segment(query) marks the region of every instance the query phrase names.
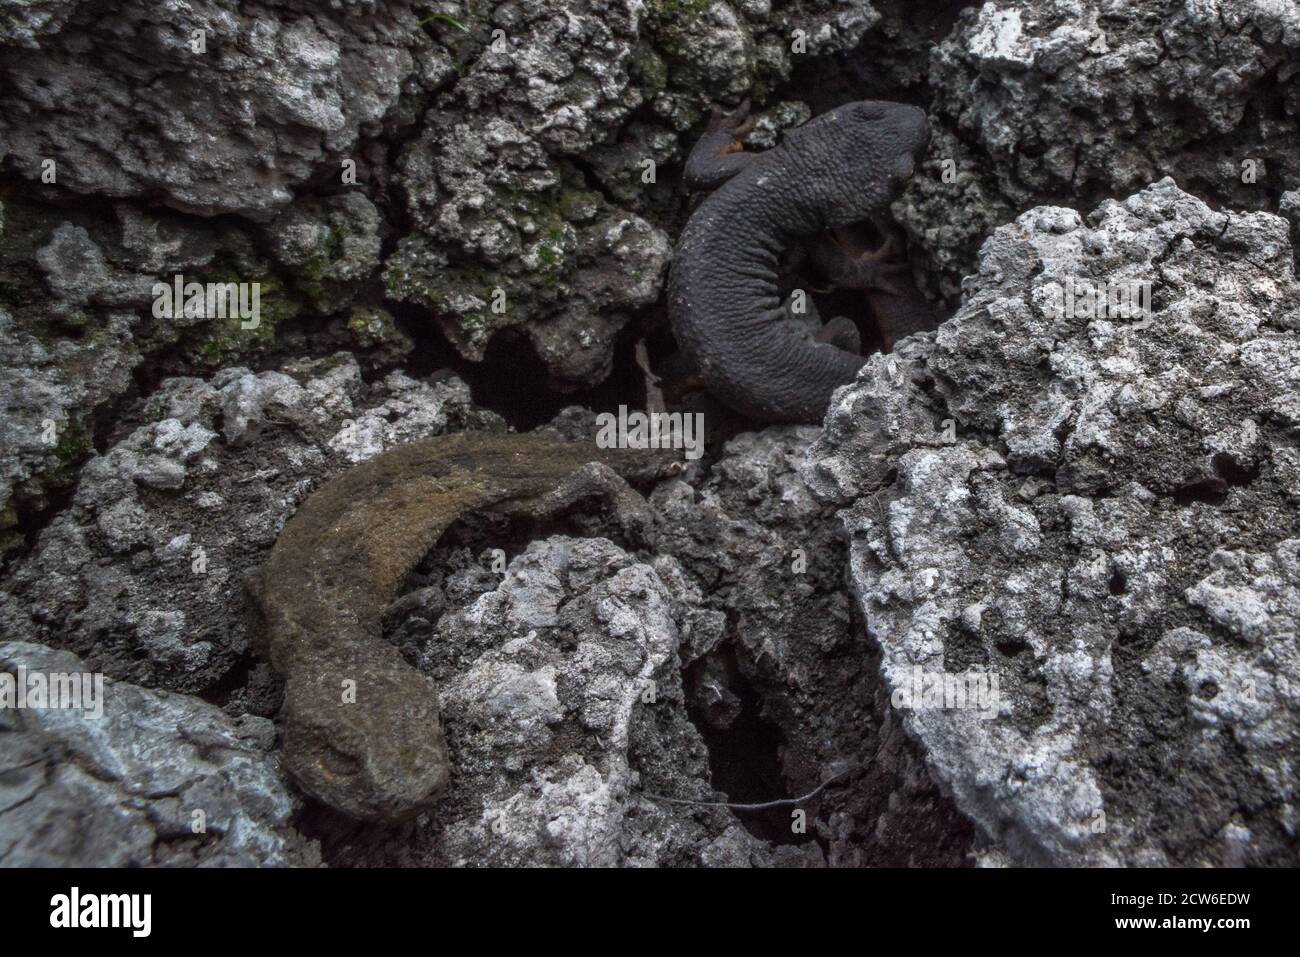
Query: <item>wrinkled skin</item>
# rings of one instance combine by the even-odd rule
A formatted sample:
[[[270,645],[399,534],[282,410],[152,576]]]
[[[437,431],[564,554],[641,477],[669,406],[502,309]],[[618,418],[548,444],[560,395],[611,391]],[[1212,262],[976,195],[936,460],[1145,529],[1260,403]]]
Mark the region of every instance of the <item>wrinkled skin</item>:
[[[263,577],[261,601],[272,664],[287,680],[282,715],[285,767],[302,789],[330,807],[362,820],[389,822],[406,818],[434,800],[448,785],[448,753],[439,720],[439,705],[435,683],[406,663],[397,649],[382,639],[382,614],[413,567],[457,517],[476,509],[533,514],[563,507],[590,494],[611,494],[632,537],[647,537],[648,524],[627,501],[620,503],[618,485],[636,498],[618,477],[643,481],[673,472],[676,458],[668,451],[606,450],[546,433],[509,434],[460,433],[399,446],[366,461],[319,488],[286,525],[271,553]]]
[[[778,258],[785,249],[824,232],[868,220],[895,198],[913,172],[930,134],[925,114],[913,106],[864,100],[842,106],[791,132],[780,146],[761,154],[738,153],[743,123],[716,122],[687,162],[687,185],[696,188],[718,187],[697,207],[681,237],[669,281],[669,311],[676,340],[712,394],[735,411],[768,422],[820,422],[834,390],[852,380],[865,359],[828,342],[818,342],[785,316],[777,286]],[[883,276],[862,288],[886,288]]]

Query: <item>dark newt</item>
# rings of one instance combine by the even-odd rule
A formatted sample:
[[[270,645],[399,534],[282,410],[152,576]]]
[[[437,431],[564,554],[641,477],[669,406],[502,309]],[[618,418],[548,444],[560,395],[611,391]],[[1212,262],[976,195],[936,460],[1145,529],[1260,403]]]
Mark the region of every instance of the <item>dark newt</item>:
[[[506,514],[548,514],[595,493],[612,499],[615,515],[631,535],[646,541],[653,525],[647,506],[625,480],[648,480],[671,474],[679,467],[675,452],[648,450],[605,450],[547,433],[509,434],[458,433],[404,445],[384,452],[339,475],[314,492],[281,531],[257,588],[272,665],[286,680],[281,715],[285,768],[302,789],[327,805],[361,820],[392,822],[408,817],[433,801],[447,785],[449,767],[435,682],[409,665],[381,633],[382,614],[413,567],[457,518],[476,509]]]
[[[864,101],[843,105],[790,132],[779,146],[758,155],[740,150],[747,131],[747,105],[730,116],[717,115],[688,158],[684,178],[689,189],[717,189],[695,209],[679,241],[669,280],[669,314],[677,343],[710,392],[733,410],[762,421],[820,423],[834,389],[851,382],[866,360],[851,349],[854,337],[843,320],[827,325],[821,341],[789,318],[779,296],[777,277],[781,252],[821,234],[877,217],[912,175],[929,139],[928,119],[919,108],[890,102]],[[900,263],[889,261],[889,250],[857,256],[822,257],[842,283],[876,296],[875,306],[886,309],[899,292]]]

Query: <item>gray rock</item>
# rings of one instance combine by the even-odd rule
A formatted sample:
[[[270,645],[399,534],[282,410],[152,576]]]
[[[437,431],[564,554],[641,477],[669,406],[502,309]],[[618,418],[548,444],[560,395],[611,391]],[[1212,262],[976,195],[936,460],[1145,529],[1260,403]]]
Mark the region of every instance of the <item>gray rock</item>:
[[[413,50],[429,43],[409,5],[348,0],[324,7],[279,0],[249,5],[226,0],[203,0],[198,3],[162,6],[141,2],[119,4],[110,20],[91,4],[69,4],[56,14],[6,1],[0,27],[23,45],[0,48],[0,150],[29,180],[39,180],[42,160],[54,159],[58,184],[78,192],[116,198],[162,199],[176,208],[206,215],[234,212],[263,219],[292,200],[292,191],[324,163],[341,164],[364,131],[380,123],[397,102],[403,82],[415,74]],[[202,38],[203,52],[194,50],[195,37]]]
[[[468,811],[439,830],[438,847],[451,863],[546,863],[607,866],[625,862],[624,817],[642,801],[633,790],[635,779],[629,762],[633,715],[651,684],[678,684],[677,631],[666,586],[648,565],[639,564],[607,541],[556,538],[533,544],[510,564],[497,588],[440,620],[436,647],[471,654],[471,664],[440,690],[448,729],[474,728],[455,757],[456,777],[477,799],[450,796],[454,804],[468,803]]]
[[[26,196],[7,193],[0,216],[0,421],[6,440],[0,458],[0,552],[19,546],[16,526],[39,527],[53,495],[66,490],[92,447],[94,429],[112,420],[134,384],[133,375],[179,353],[197,367],[229,364],[234,357],[251,357],[274,340],[277,324],[297,310],[298,304],[275,279],[241,227],[229,219],[210,224],[163,210],[144,211],[125,203],[105,208],[48,209]],[[238,318],[157,314],[155,285],[171,287],[177,275],[188,281],[261,282],[261,326],[244,331]],[[341,297],[356,285],[322,278],[315,286]]]
[[[103,326],[93,328],[81,339],[63,338],[48,342],[29,332],[0,305],[0,431],[5,437],[0,447],[0,553],[17,547],[18,498],[25,507],[37,510],[46,506],[50,485],[69,482],[73,470],[91,449],[92,409],[115,398],[130,386],[132,371],[140,360],[131,335],[138,320],[130,314],[113,313]]]
[[[316,866],[321,862],[317,845],[298,834],[289,821],[299,806],[279,767],[272,722],[251,715],[232,719],[215,707],[184,695],[149,690],[109,679],[102,683],[102,714],[54,707],[0,711],[0,867],[241,866]],[[89,670],[75,654],[11,640],[0,645],[0,668],[11,673],[78,674]]]
[[[1291,236],[1294,245],[1300,234],[1300,190],[1292,190],[1282,194],[1279,203],[1278,213],[1291,224]]]
[[[881,670],[906,727],[955,801],[994,844],[990,860],[1064,864],[1276,864],[1290,860],[1296,829],[1297,655],[1295,462],[1300,341],[1296,320],[1298,293],[1286,222],[1265,213],[1216,212],[1166,179],[1122,202],[1106,201],[1086,220],[1069,208],[1036,207],[989,238],[961,311],[939,330],[869,363],[856,383],[839,392],[805,469],[814,492],[841,505],[851,587],[882,655]],[[1066,283],[1118,284],[1151,281],[1152,313],[1122,318],[1062,308]],[[916,669],[960,675],[978,671],[999,680],[991,708],[905,698]]]
[[[33,48],[38,46],[38,38],[46,34],[58,32],[80,4],[63,0],[25,0],[16,3],[11,1],[0,5],[0,45],[20,45]]]
[[[271,247],[274,260],[296,278],[296,287],[307,295],[316,310],[326,314],[340,310],[355,296],[359,287],[379,268],[381,245],[381,214],[372,202],[358,191],[318,200],[304,200],[289,207],[263,230],[264,239]]]
[[[1003,190],[1013,199],[1064,185],[1077,191],[1092,181],[1122,192],[1175,170],[1183,177],[1202,176],[1218,191],[1230,194],[1242,184],[1242,161],[1251,158],[1281,164],[1284,182],[1295,182],[1295,158],[1287,145],[1298,134],[1294,116],[1274,118],[1250,109],[1267,90],[1282,90],[1294,69],[1286,50],[1300,46],[1300,13],[1292,7],[1253,0],[1227,0],[1207,6],[1170,0],[1138,7],[1095,0],[1011,0],[967,11],[955,33],[934,53],[931,75],[951,98],[948,113],[993,157]],[[1137,118],[1152,135],[1133,135]],[[1212,149],[1196,148],[1196,139],[1208,139]]]
[[[1294,5],[1255,0],[1217,0],[1211,4],[1170,0],[1137,4],[1101,0],[1000,0],[967,6],[951,33],[930,52],[927,82],[933,92],[932,115],[945,133],[934,138],[928,176],[917,180],[896,210],[911,232],[947,268],[970,272],[984,231],[966,229],[967,219],[994,216],[999,224],[1029,206],[1068,196],[1089,205],[1109,196],[1125,195],[1168,174],[1200,194],[1244,208],[1271,209],[1277,191],[1300,181],[1300,160],[1294,146],[1300,133],[1294,78],[1296,48],[1300,46],[1300,13]],[[935,182],[943,159],[954,161],[960,177],[956,185]],[[932,199],[946,192],[947,205]]]
[[[732,438],[706,474],[697,465],[679,481],[663,483],[651,496],[658,518],[657,548],[681,565],[679,588],[691,613],[685,625],[683,659],[688,668],[687,694],[701,720],[724,732],[741,717],[774,735],[780,743],[766,755],[741,741],[719,756],[720,761],[771,767],[775,776],[759,791],[731,799],[753,801],[804,794],[829,781],[835,782],[806,806],[808,833],[817,837],[831,865],[961,865],[970,846],[971,827],[940,794],[917,750],[889,710],[886,691],[871,661],[873,654],[853,617],[843,575],[844,547],[838,539],[834,510],[816,501],[798,468],[819,430],[811,427],[776,427]],[[771,826],[790,827],[789,808],[771,814]]]
[[[83,227],[64,225],[55,230],[48,245],[39,250],[34,258],[44,272],[52,294],[57,298],[82,306],[101,293],[106,283],[108,268],[102,252]]]

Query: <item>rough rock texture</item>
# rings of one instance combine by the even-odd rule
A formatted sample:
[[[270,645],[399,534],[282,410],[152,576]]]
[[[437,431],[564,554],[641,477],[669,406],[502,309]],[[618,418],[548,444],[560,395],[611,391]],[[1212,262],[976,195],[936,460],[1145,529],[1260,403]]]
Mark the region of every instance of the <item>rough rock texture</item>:
[[[296,289],[305,295],[314,309],[325,314],[339,311],[350,303],[359,288],[379,268],[381,249],[381,214],[371,201],[361,193],[345,193],[318,199],[307,199],[288,208],[265,227],[263,237],[270,246],[273,259],[290,275],[294,276]]]
[[[1300,8],[1271,0],[1168,0],[1137,4],[1113,0],[999,0],[967,7],[949,35],[930,51],[928,75],[933,120],[949,135],[935,135],[927,176],[914,182],[909,199],[895,206],[895,212],[944,269],[968,273],[988,227],[1035,203],[1069,201],[1087,207],[1108,196],[1121,196],[1170,174],[1193,193],[1244,208],[1275,210],[1278,194],[1300,182],[1300,116],[1295,76],[1300,35]],[[940,179],[944,159],[953,160],[956,183]]]
[[[437,646],[429,649],[434,660],[466,656],[473,662],[441,690],[447,726],[461,729],[457,779],[466,794],[485,795],[439,831],[439,852],[455,863],[545,862],[609,866],[646,852],[622,846],[632,778],[628,749],[634,711],[651,682],[679,684],[676,654],[679,639],[666,586],[650,566],[638,562],[604,539],[580,540],[557,537],[533,544],[507,567],[500,586],[440,622]]]
[[[292,199],[293,191],[330,159],[337,165],[366,129],[377,126],[397,102],[403,82],[416,70],[416,50],[429,45],[409,4],[349,0],[325,6],[297,2],[237,3],[232,0],[203,0],[186,4],[76,2],[67,4],[56,17],[21,0],[6,0],[0,14],[0,156],[26,179],[38,180],[44,160],[54,160],[57,183],[77,192],[115,198],[161,199],[176,208],[208,215],[232,212],[263,218]]]
[[[66,488],[101,436],[102,425],[116,418],[139,384],[134,375],[156,382],[167,363],[194,371],[214,369],[263,354],[305,301],[324,300],[340,311],[375,266],[379,243],[377,218],[359,195],[305,205],[282,217],[272,252],[290,271],[287,280],[256,250],[250,230],[228,218],[214,225],[164,210],[146,211],[122,202],[110,208],[48,209],[29,197],[7,192],[0,195],[0,376],[5,401],[0,404],[0,428],[7,437],[0,460],[0,527],[8,529],[48,509],[52,493]],[[186,281],[259,283],[259,314],[256,328],[243,328],[242,319],[155,313],[155,284],[171,286],[178,275]],[[397,335],[379,323],[378,334],[332,336],[336,346],[365,345],[376,355],[395,346]],[[367,330],[381,311],[371,308],[353,319],[357,330]],[[322,322],[316,329],[319,351],[328,351],[329,330]],[[2,547],[13,548],[12,531]]]
[[[836,782],[808,809],[809,831],[816,834],[832,865],[961,865],[970,843],[970,828],[937,790],[914,747],[889,711],[875,666],[843,583],[844,547],[837,539],[833,510],[815,501],[797,467],[820,430],[812,427],[781,427],[743,434],[730,441],[707,473],[700,469],[658,487],[652,500],[662,524],[657,546],[681,562],[701,611],[701,624],[691,631],[683,656],[697,721],[714,732],[715,787],[728,789],[732,800],[753,801],[804,794],[830,779]],[[770,753],[757,753],[745,737],[766,729],[772,736]],[[788,808],[758,822],[789,826]]]
[[[292,830],[319,836],[330,863],[961,864],[977,843],[985,863],[1279,863],[1294,858],[1300,468],[1297,294],[1286,224],[1262,214],[1212,212],[1160,176],[1217,205],[1281,213],[1300,236],[1295,5],[1264,0],[782,0],[514,0],[495,2],[0,0],[0,629],[8,643],[0,658],[102,669],[114,680],[103,736],[58,714],[3,714],[0,855],[49,863],[313,863],[315,850]],[[895,208],[923,278],[953,301],[966,272],[970,300],[947,328],[874,362],[834,409],[827,428],[741,434],[650,496],[659,527],[655,550],[634,552],[599,508],[533,526],[469,520],[440,543],[389,612],[388,637],[443,687],[456,776],[448,803],[400,829],[357,829],[307,802],[299,815],[277,772],[271,724],[281,693],[244,619],[243,574],[259,566],[282,524],[315,484],[390,445],[452,429],[504,427],[457,378],[427,374],[455,362],[485,405],[534,420],[557,400],[530,371],[508,386],[464,370],[479,359],[504,377],[540,364],[556,391],[608,383],[623,398],[631,340],[655,334],[671,247],[689,208],[676,177],[711,102],[755,94],[755,147],[836,104],[871,96],[929,107],[931,153]],[[989,722],[965,712],[897,710],[890,701],[912,664],[996,670],[1004,712]],[[1153,322],[1050,317],[1050,282],[1152,278]],[[154,282],[261,282],[261,324],[153,315]],[[803,793],[830,780],[795,835],[788,807],[758,815],[647,797],[754,801]],[[184,802],[200,794],[215,825],[198,840]],[[112,827],[75,828],[74,807],[111,817]],[[649,673],[656,700],[636,695]]]
[[[259,566],[287,518],[318,482],[390,446],[460,427],[502,427],[496,417],[474,410],[465,385],[454,379],[429,384],[395,372],[370,387],[364,384],[353,356],[341,354],[324,361],[291,363],[285,371],[255,373],[239,367],[224,369],[208,380],[189,377],[167,379],[145,404],[145,421],[84,466],[71,503],[41,533],[34,552],[5,583],[0,595],[0,621],[6,636],[67,647],[113,677],[178,691],[223,695],[245,687],[241,671],[254,666],[260,693],[234,703],[262,714],[271,713],[265,664],[253,662],[244,616],[243,575]]]
[[[1231,195],[1242,185],[1242,161],[1253,157],[1279,166],[1260,170],[1260,180],[1294,183],[1300,167],[1291,147],[1297,135],[1294,51],[1300,46],[1300,9],[1268,0],[1166,1],[1138,6],[1099,0],[1037,0],[1033,2],[989,3],[967,14],[953,36],[934,52],[931,82],[945,90],[967,89],[947,110],[998,164],[1000,186],[1013,199],[1052,189],[1084,190],[1097,183],[1117,193],[1156,179],[1174,167],[1189,181]]]
[[[0,392],[5,398],[0,418],[5,440],[0,449],[0,554],[19,545],[16,493],[37,506],[46,504],[47,491],[41,479],[64,472],[88,451],[90,443],[86,411],[126,391],[132,367],[138,362],[129,331],[135,320],[130,314],[115,314],[105,328],[98,329],[87,340],[59,339],[48,345],[18,327],[11,313],[0,307]]]
[[[215,707],[184,695],[147,690],[127,683],[104,680],[102,717],[65,709],[0,710],[0,867],[245,866],[313,866],[319,863],[319,849],[290,825],[299,802],[286,785],[275,749],[275,728],[269,720],[246,714],[234,720]],[[84,672],[87,666],[72,653],[23,642],[0,643],[0,670],[68,674]]]
[[[1300,608],[1300,378],[1300,300],[1286,222],[1265,213],[1218,213],[1165,180],[1121,202],[1107,201],[1085,221],[1070,208],[1037,207],[990,237],[961,311],[934,336],[912,341],[896,356],[874,358],[856,384],[841,392],[806,468],[813,490],[842,506],[852,588],[881,654],[885,682],[896,691],[915,667],[936,672],[990,671],[1000,680],[1000,710],[991,720],[968,708],[904,709],[901,718],[957,804],[1012,862],[1065,864],[1280,864],[1294,859],[1300,671],[1295,639]],[[1053,295],[1053,283],[1151,281],[1154,309],[1149,319],[1073,317]]]

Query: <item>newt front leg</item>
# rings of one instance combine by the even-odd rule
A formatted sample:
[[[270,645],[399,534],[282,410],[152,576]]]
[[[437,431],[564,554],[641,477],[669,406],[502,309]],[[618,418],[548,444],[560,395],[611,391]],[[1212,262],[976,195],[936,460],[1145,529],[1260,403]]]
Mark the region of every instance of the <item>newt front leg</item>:
[[[544,433],[508,434],[455,433],[390,449],[333,478],[310,496],[282,531],[267,561],[259,597],[272,666],[286,679],[281,717],[284,767],[302,789],[330,807],[362,820],[392,822],[410,816],[436,799],[450,779],[450,761],[440,724],[438,692],[432,680],[412,667],[382,636],[382,616],[408,572],[458,517],[475,510],[530,514],[549,513],[595,494],[610,499],[616,518],[634,539],[648,540],[654,531],[649,510],[624,479],[656,479],[672,472],[677,456],[669,451],[606,449]]]
[[[750,100],[746,99],[732,113],[724,114],[717,106],[713,110],[708,129],[695,145],[687,159],[683,173],[683,183],[690,192],[701,192],[716,189],[742,171],[755,156],[744,151],[744,145],[754,126],[754,119],[750,114]]]
[[[837,287],[864,291],[872,308],[876,326],[886,350],[892,350],[898,341],[912,334],[937,328],[943,319],[942,311],[928,300],[916,285],[911,274],[911,267],[905,257],[905,244],[897,228],[878,217],[872,219],[885,239],[876,250],[867,249],[848,229],[836,229],[831,236],[820,237],[811,244],[810,253],[821,272]]]

